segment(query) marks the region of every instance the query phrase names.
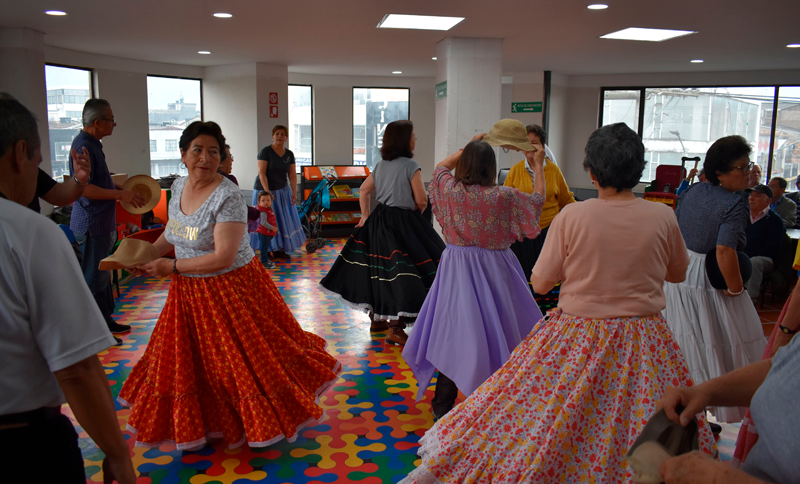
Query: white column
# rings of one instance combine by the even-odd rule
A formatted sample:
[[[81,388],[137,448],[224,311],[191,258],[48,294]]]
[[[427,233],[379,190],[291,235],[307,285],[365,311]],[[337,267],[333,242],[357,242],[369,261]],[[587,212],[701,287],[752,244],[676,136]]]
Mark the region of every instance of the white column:
[[[501,117],[502,39],[447,38],[437,44],[437,57],[439,66],[436,83],[447,81],[447,97],[436,101],[436,132],[435,155],[437,163],[466,144],[475,134],[488,131]]]
[[[49,173],[51,168],[46,93],[45,73],[44,34],[27,28],[0,28],[0,91],[6,92],[12,95],[30,110],[37,117],[41,142],[41,152],[43,160],[40,167]]]

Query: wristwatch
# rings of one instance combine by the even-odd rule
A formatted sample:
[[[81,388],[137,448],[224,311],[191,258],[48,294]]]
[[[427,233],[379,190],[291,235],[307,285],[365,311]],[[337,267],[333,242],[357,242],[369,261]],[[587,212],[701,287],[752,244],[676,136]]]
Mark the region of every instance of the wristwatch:
[[[82,187],[87,185],[89,184],[89,180],[87,179],[88,180],[84,183],[81,183],[74,174],[72,178],[76,183],[76,184]]]
[[[780,330],[784,333],[787,334],[794,334],[798,332],[798,330],[791,330],[788,328],[779,323],[778,325]]]

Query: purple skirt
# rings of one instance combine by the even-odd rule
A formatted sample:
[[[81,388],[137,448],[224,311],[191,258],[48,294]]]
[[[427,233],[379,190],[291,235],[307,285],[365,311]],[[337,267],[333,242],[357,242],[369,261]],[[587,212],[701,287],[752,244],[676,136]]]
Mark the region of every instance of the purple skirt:
[[[404,359],[414,373],[418,383],[417,401],[421,400],[437,368],[448,376],[465,395],[469,395],[503,365],[517,346],[543,317],[531,293],[518,260],[511,250],[491,250],[473,246],[465,247],[448,244],[441,258],[437,274],[418,316],[403,352]]]

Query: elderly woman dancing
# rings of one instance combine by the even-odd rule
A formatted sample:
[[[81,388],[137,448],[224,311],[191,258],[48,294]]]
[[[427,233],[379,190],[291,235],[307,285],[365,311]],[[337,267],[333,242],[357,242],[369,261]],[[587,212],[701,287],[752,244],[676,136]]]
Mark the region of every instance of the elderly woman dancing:
[[[545,292],[562,280],[560,303],[514,351],[507,363],[469,397],[434,426],[421,440],[421,465],[402,482],[521,482],[530,483],[579,482],[630,483],[632,477],[622,458],[641,431],[665,389],[674,385],[692,386],[689,371],[667,325],[659,314],[664,305],[663,280],[677,282],[684,279],[688,258],[674,215],[668,207],[637,198],[633,193],[645,165],[643,144],[637,135],[622,123],[599,128],[588,140],[584,165],[598,189],[598,198],[566,206],[554,220],[530,281],[537,293]],[[710,454],[714,439],[707,425],[700,423],[700,447]]]
[[[180,139],[181,154],[189,175],[174,181],[169,209],[170,220],[163,235],[154,244],[164,255],[174,247],[178,259],[161,258],[138,268],[158,278],[173,276],[169,294],[145,353],[133,369],[120,393],[120,402],[133,407],[128,422],[130,431],[138,433],[136,446],[155,446],[173,440],[182,451],[203,447],[209,437],[221,437],[231,448],[246,442],[251,446],[262,448],[285,438],[293,442],[301,427],[321,421],[325,414],[315,399],[336,380],[341,364],[326,352],[323,338],[302,330],[250,246],[245,231],[247,215],[246,203],[237,186],[216,172],[225,152],[225,139],[216,123],[194,122],[187,127]]]

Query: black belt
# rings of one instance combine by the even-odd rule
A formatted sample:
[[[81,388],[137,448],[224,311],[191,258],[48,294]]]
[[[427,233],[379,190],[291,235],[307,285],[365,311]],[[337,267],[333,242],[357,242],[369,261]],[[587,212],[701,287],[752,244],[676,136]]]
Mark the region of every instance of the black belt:
[[[13,414],[9,414],[0,416],[0,430],[25,427],[35,423],[50,419],[55,418],[61,415],[61,407],[42,407],[37,409],[25,412]]]

